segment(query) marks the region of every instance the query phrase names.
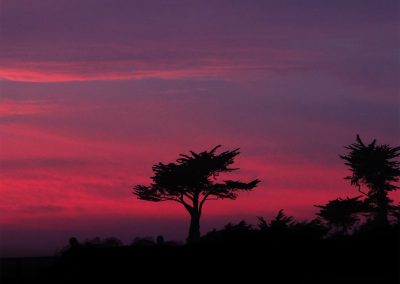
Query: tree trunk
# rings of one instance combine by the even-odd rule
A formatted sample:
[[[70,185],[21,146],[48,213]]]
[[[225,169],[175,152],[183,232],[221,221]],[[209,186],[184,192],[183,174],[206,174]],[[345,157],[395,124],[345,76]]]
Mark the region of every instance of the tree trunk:
[[[387,226],[389,225],[388,214],[388,209],[385,207],[381,207],[380,209],[379,207],[376,216],[376,221],[379,226]]]
[[[195,211],[191,211],[193,212],[190,212],[191,219],[190,223],[189,234],[187,240],[188,243],[191,243],[199,240],[200,238],[200,216],[199,212]]]
[[[385,226],[389,225],[388,215],[389,213],[389,203],[390,201],[387,196],[387,193],[382,190],[379,194],[376,195],[376,203],[377,207],[376,218],[377,224],[380,226]]]

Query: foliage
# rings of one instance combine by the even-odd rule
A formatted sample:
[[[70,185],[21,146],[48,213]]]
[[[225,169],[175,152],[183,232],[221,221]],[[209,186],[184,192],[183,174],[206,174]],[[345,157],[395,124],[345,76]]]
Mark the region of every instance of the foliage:
[[[261,231],[270,229],[273,230],[277,230],[286,229],[293,225],[294,221],[293,216],[288,216],[285,214],[283,209],[280,209],[276,216],[269,222],[262,217],[257,217],[259,221],[257,225],[258,229]]]
[[[351,151],[346,156],[340,156],[345,162],[353,174],[344,178],[350,180],[351,185],[356,186],[361,193],[366,196],[366,201],[375,211],[377,221],[387,225],[388,221],[388,215],[391,209],[390,205],[392,201],[388,196],[388,192],[396,190],[400,188],[393,183],[399,182],[400,172],[400,162],[394,159],[400,157],[400,147],[392,147],[385,144],[381,145],[377,145],[375,139],[369,145],[365,145],[358,134],[355,142],[345,148]],[[367,193],[361,190],[362,184],[368,188]]]
[[[288,216],[285,214],[283,209],[280,209],[278,213],[275,217],[270,223],[269,227],[272,229],[285,229],[290,227],[294,223],[293,220],[293,216]]]
[[[215,151],[221,146],[217,146],[210,151],[205,151],[198,153],[190,151],[191,155],[186,155],[180,154],[181,158],[177,159],[176,163],[171,163],[167,164],[159,163],[153,166],[153,171],[155,175],[150,178],[154,181],[150,186],[138,185],[134,187],[134,193],[139,199],[157,202],[170,200],[182,203],[187,199],[192,200],[198,196],[202,196],[201,205],[207,198],[214,197],[221,199],[227,198],[232,199],[236,199],[238,190],[252,190],[259,182],[259,180],[254,180],[250,183],[246,183],[230,180],[226,180],[221,183],[214,182],[221,173],[228,173],[238,169],[229,167],[234,163],[235,158],[239,153],[239,148],[232,151],[226,151],[216,155]]]
[[[352,198],[347,197],[346,199],[338,198],[334,200],[329,201],[326,205],[316,205],[320,210],[317,214],[320,218],[326,222],[332,227],[340,228],[343,231],[347,233],[349,229],[359,221],[359,213],[364,212],[368,212],[368,206],[364,202],[360,200],[361,196],[356,197]]]
[[[167,201],[174,201],[182,204],[191,216],[191,220],[188,241],[197,240],[200,236],[200,226],[199,222],[202,212],[204,203],[210,199],[236,199],[238,191],[242,190],[247,191],[251,190],[256,187],[260,181],[257,179],[247,183],[234,180],[229,180],[217,181],[217,178],[220,174],[233,172],[238,169],[230,167],[239,153],[239,149],[237,149],[216,154],[216,150],[221,146],[217,146],[209,151],[205,151],[198,153],[190,151],[190,155],[181,154],[175,163],[166,164],[162,163],[155,164],[152,169],[155,175],[151,177],[153,182],[148,186],[142,185],[136,185],[132,191],[139,199],[156,202]]]
[[[117,238],[113,237],[109,237],[104,239],[101,239],[100,237],[96,237],[92,239],[87,239],[84,243],[85,246],[109,248],[114,247],[118,247],[123,245],[123,242]]]

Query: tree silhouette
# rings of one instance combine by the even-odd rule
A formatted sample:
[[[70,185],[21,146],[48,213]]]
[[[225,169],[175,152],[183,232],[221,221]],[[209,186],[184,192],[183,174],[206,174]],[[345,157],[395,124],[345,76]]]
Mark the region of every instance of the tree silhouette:
[[[153,181],[149,186],[141,185],[137,185],[133,188],[133,192],[139,199],[156,202],[167,201],[174,201],[183,205],[190,215],[191,219],[188,238],[188,242],[198,240],[200,236],[200,218],[202,214],[202,210],[205,202],[211,199],[236,199],[238,190],[252,190],[260,181],[257,179],[247,183],[239,181],[225,180],[221,182],[217,182],[218,175],[231,172],[238,169],[229,167],[234,163],[235,157],[240,153],[238,149],[223,152],[219,154],[214,153],[221,145],[215,147],[210,151],[205,151],[197,153],[190,151],[190,155],[181,154],[175,163],[171,163],[167,164],[159,163],[152,167],[155,176],[151,177]]]
[[[283,209],[280,209],[278,213],[272,221],[271,219],[270,225],[270,229],[281,230],[287,229],[288,228],[292,225],[294,224],[293,217],[294,216],[289,216],[285,214]]]
[[[348,235],[350,229],[355,223],[359,221],[358,213],[367,211],[366,205],[360,200],[361,196],[356,197],[352,198],[347,197],[346,199],[338,198],[334,200],[329,201],[326,205],[315,205],[321,210],[316,215],[323,219],[331,228],[337,228],[341,232]]]
[[[375,139],[369,145],[365,145],[362,141],[359,135],[356,135],[356,142],[346,147],[350,152],[344,156],[339,156],[345,161],[345,165],[349,166],[352,172],[351,176],[346,177],[352,185],[356,186],[360,192],[366,196],[366,202],[370,204],[374,209],[375,213],[375,221],[380,224],[384,225],[388,225],[388,215],[391,208],[391,204],[392,200],[388,197],[388,192],[399,189],[392,182],[399,182],[400,170],[400,163],[394,159],[400,156],[400,147],[391,147],[385,144],[381,145],[377,145]],[[368,192],[361,191],[361,185],[368,186]]]

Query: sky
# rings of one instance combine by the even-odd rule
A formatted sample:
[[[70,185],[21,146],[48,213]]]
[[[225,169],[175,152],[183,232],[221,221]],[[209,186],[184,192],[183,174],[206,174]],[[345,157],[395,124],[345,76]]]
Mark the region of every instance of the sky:
[[[261,183],[254,191],[242,193],[236,201],[224,200],[210,201],[205,205],[202,226],[203,233],[243,219],[255,225],[258,215],[270,219],[280,209],[300,220],[315,218],[315,204],[323,204],[334,198],[359,195],[344,178],[349,172],[338,155],[347,153],[344,147],[354,142],[357,132],[366,143],[377,137],[379,143],[399,145],[400,2],[391,0],[329,1],[205,0],[201,1],[53,0],[0,0],[0,256],[25,256],[51,254],[66,245],[72,235],[79,239],[116,236],[128,244],[137,236],[156,236],[162,233],[166,239],[184,240],[188,229],[188,215],[179,204],[155,203],[137,200],[131,193],[135,184],[149,184],[152,164],[173,162],[182,152],[209,150],[220,144],[223,150],[242,149],[234,164],[241,169],[231,176],[242,180],[261,179]],[[394,193],[390,197],[400,201],[400,194]]]

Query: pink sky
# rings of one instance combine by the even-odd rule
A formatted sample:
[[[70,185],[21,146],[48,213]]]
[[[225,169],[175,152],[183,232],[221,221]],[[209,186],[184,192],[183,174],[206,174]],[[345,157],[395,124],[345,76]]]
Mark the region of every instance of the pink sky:
[[[376,137],[380,143],[399,145],[399,3],[395,1],[349,1],[344,3],[313,1],[179,1],[113,1],[101,0],[71,1],[49,1],[2,0],[0,6],[0,199],[0,255],[27,255],[50,254],[65,244],[70,236],[85,238],[115,236],[128,243],[136,236],[164,234],[168,238],[184,240],[188,221],[185,210],[174,204],[139,201],[131,194],[131,188],[137,183],[148,183],[153,163],[174,161],[180,153],[210,149],[221,143],[224,149],[242,148],[236,164],[242,169],[235,174],[244,180],[258,178],[263,181],[253,192],[240,195],[237,201],[210,201],[204,212],[202,232],[244,219],[255,224],[257,216],[272,217],[281,207],[300,220],[313,218],[316,204],[322,204],[333,198],[358,195],[343,177],[349,174],[338,155],[346,153],[343,147],[353,142],[358,132],[367,143]],[[400,201],[399,193],[391,196]]]

